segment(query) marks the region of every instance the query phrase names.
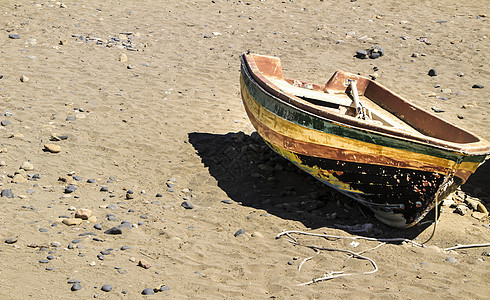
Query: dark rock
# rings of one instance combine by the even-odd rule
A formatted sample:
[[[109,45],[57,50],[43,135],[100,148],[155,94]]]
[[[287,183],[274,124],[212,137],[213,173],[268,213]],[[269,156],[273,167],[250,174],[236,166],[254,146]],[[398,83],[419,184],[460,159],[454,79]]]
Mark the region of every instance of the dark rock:
[[[102,286],[101,290],[105,292],[110,292],[112,290],[112,286],[110,284],[106,284]]]
[[[235,232],[234,236],[236,237],[240,235],[245,233],[244,229],[239,229],[239,230]]]
[[[183,207],[186,209],[192,209],[194,208],[193,204],[187,201],[183,201],[181,205]]]
[[[484,86],[479,84],[475,84],[471,87],[474,88],[479,89],[483,89],[484,87]]]
[[[123,251],[131,249],[130,248],[130,246],[123,246],[119,249]]]
[[[14,194],[13,194],[12,190],[8,189],[3,189],[1,193],[0,192],[1,197],[12,198],[14,198]]]
[[[80,283],[78,282],[77,282],[73,284],[71,288],[71,291],[77,291],[81,289],[82,287]]]
[[[100,190],[100,191],[105,192],[109,191],[108,190],[108,187],[104,186],[102,186]]]
[[[96,182],[95,179],[89,179],[88,178],[87,183],[95,183]]]
[[[81,243],[81,240],[79,239],[75,239],[71,241],[73,242],[72,243],[74,244]]]
[[[65,188],[64,192],[67,193],[71,193],[75,191],[77,189],[76,186],[70,184],[69,186]]]
[[[5,242],[5,243],[9,244],[13,244],[17,242],[18,241],[18,237],[10,237],[6,239]]]
[[[156,197],[162,197],[164,196],[160,193],[158,193],[157,192]]]
[[[141,294],[144,295],[152,295],[154,294],[154,290],[151,288],[145,288],[142,292]]]
[[[0,123],[2,126],[6,126],[11,124],[12,123],[8,120],[2,120]]]
[[[434,76],[438,76],[438,72],[434,69],[430,69],[428,73],[428,75],[432,77]]]
[[[122,229],[118,227],[113,227],[111,228],[106,230],[104,233],[108,234],[112,234],[114,235],[118,234],[122,234]]]
[[[98,230],[102,230],[102,228],[101,224],[96,224],[95,223],[94,228]]]
[[[355,58],[356,57],[362,59],[367,59],[368,57],[368,52],[365,50],[359,50],[357,51],[356,52]]]
[[[233,202],[233,201],[229,199],[225,199],[225,200],[220,201],[225,204],[232,204]]]
[[[39,228],[39,231],[42,232],[46,232],[49,230],[44,228]]]
[[[102,254],[97,254],[97,258],[100,260],[104,260],[105,258],[106,257]]]
[[[20,36],[17,34],[9,34],[9,38],[12,39],[20,39]]]
[[[40,259],[39,263],[44,263],[42,264],[46,263],[49,263],[49,260],[45,259],[41,260]]]

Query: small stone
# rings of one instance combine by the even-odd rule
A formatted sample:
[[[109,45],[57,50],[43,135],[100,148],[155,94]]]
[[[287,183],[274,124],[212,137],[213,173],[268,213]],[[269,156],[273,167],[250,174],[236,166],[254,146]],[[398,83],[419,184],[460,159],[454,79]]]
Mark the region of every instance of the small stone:
[[[17,34],[9,34],[9,38],[12,39],[20,39],[20,36]]]
[[[446,111],[442,109],[437,107],[431,107],[431,108],[434,112],[439,113],[445,112]]]
[[[244,229],[239,229],[239,230],[235,232],[234,236],[236,237],[240,235],[245,233]]]
[[[109,191],[108,190],[108,187],[104,186],[102,186],[100,190],[100,191],[105,192]]]
[[[95,223],[94,228],[98,230],[102,230],[102,228],[101,224],[96,224]]]
[[[356,52],[355,58],[356,57],[362,59],[367,59],[368,57],[368,52],[365,50],[359,50],[357,51]]]
[[[112,290],[112,286],[110,284],[106,284],[102,286],[101,289],[102,291],[106,292],[110,292]]]
[[[138,266],[145,268],[143,269],[149,269],[151,266],[151,264],[145,260],[141,259],[140,261],[139,259]]]
[[[192,209],[194,208],[193,204],[188,201],[183,201],[181,205],[183,207],[186,209]]]
[[[15,183],[23,183],[27,182],[27,179],[21,174],[17,174],[12,178],[12,182]]]
[[[89,179],[88,178],[87,183],[95,183],[96,182],[95,179]]]
[[[78,209],[75,213],[75,218],[80,218],[84,220],[86,220],[90,217],[92,216],[92,211],[90,209],[86,209],[82,208],[83,209]]]
[[[123,53],[124,54],[120,54],[119,59],[120,62],[127,62],[128,60],[128,59],[127,55]]]
[[[69,226],[79,225],[81,224],[83,220],[78,218],[70,218],[66,219],[63,219],[62,223]]]
[[[154,290],[151,288],[145,288],[142,292],[141,294],[144,295],[152,295],[154,294]]]
[[[29,81],[29,77],[28,77],[24,75],[23,74],[20,78],[20,81],[23,82],[28,82]]]
[[[160,292],[162,292],[170,290],[170,289],[169,287],[165,285],[161,285],[158,290]]]
[[[68,194],[73,192],[77,189],[76,186],[75,186],[71,184],[69,186],[65,188],[64,193]]]
[[[91,223],[96,223],[97,221],[97,217],[93,215],[91,216],[86,220]]]
[[[3,189],[1,193],[0,192],[1,197],[12,198],[14,198],[14,194],[13,194],[12,190],[8,189]]]
[[[130,246],[123,246],[119,249],[123,251],[130,249]]]
[[[118,234],[122,234],[122,229],[118,227],[113,227],[111,228],[106,230],[104,233],[109,234],[115,235]]]
[[[233,202],[233,201],[229,199],[225,199],[225,200],[220,201],[225,204],[232,204]]]
[[[107,209],[116,210],[118,209],[118,206],[117,205],[112,203],[112,204],[107,205],[106,207]]]
[[[47,152],[53,153],[57,153],[61,152],[61,147],[59,145],[53,144],[45,144],[43,150]]]
[[[254,231],[256,232],[253,232],[251,236],[253,237],[262,238],[263,238],[263,236],[260,232]]]
[[[478,84],[474,84],[472,87],[472,88],[477,89],[482,89],[485,87],[482,85]]]
[[[157,193],[155,197],[163,197],[163,195],[161,193]]]
[[[32,171],[34,170],[34,166],[29,162],[28,161],[24,162],[21,166],[20,169],[22,169],[26,171]]]
[[[436,70],[434,69],[430,69],[428,73],[428,75],[432,77],[434,76],[438,76],[438,74]]]
[[[1,125],[5,127],[6,126],[10,125],[12,123],[8,120],[2,120],[0,123]]]
[[[465,74],[462,72],[458,72],[457,75],[459,77],[463,77]]]
[[[458,261],[456,258],[452,257],[446,257],[445,261],[451,263],[457,263]]]
[[[9,244],[13,244],[17,242],[18,241],[18,237],[10,237],[6,239],[5,242],[5,243]]]
[[[79,282],[75,282],[75,284],[74,282],[71,288],[71,291],[77,291],[81,289],[82,287],[80,283]]]

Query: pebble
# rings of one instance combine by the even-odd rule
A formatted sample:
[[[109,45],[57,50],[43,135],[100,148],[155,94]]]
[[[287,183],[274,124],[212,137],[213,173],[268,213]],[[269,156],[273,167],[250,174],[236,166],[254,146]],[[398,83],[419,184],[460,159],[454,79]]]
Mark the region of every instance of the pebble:
[[[74,192],[77,189],[76,186],[75,186],[71,184],[69,186],[65,188],[64,193],[68,193],[67,194]]]
[[[251,236],[253,237],[262,238],[263,238],[263,236],[260,232],[254,231],[256,232],[253,232]]]
[[[82,208],[83,209],[78,209],[75,213],[75,218],[80,218],[84,220],[85,220],[89,219],[92,215],[92,211],[90,209],[86,209]]]
[[[434,76],[438,76],[438,72],[434,69],[430,69],[428,72],[428,75],[432,77]]]
[[[2,120],[0,123],[1,125],[5,127],[6,126],[10,125],[12,123],[8,120]]]
[[[3,189],[1,193],[0,192],[1,197],[12,198],[14,198],[14,194],[13,194],[12,190],[8,189]]]
[[[75,284],[74,282],[71,288],[71,291],[77,291],[81,289],[82,287],[80,283],[79,282],[75,282]]]
[[[87,183],[95,183],[96,182],[95,179],[89,179],[88,178]]]
[[[165,285],[161,285],[163,286],[160,286],[159,291],[161,292],[168,291],[171,289],[167,286]]]
[[[151,266],[151,264],[145,260],[144,259],[140,259],[142,260],[139,260],[138,265],[139,266],[144,268],[145,269],[149,269]]]
[[[128,58],[126,54],[120,54],[119,59],[120,62],[127,62],[128,60]]]
[[[94,228],[98,230],[102,230],[102,228],[101,224],[96,224],[95,223]]]
[[[102,291],[106,292],[110,292],[112,290],[112,286],[110,284],[106,284],[102,286],[101,289]]]
[[[122,229],[118,227],[113,227],[111,228],[106,230],[104,233],[108,234],[112,234],[114,235],[118,234],[122,234]]]
[[[106,206],[107,209],[116,210],[118,209],[118,206],[115,204],[110,204]]]
[[[146,295],[152,295],[154,294],[154,290],[151,288],[145,288],[142,292],[141,294]]]
[[[100,190],[100,191],[105,192],[109,191],[108,190],[108,187],[104,186],[102,186]]]
[[[20,39],[20,36],[17,34],[9,34],[9,38],[12,39]]]
[[[39,228],[39,231],[42,232],[48,232],[48,229],[43,228]]]
[[[244,229],[239,229],[239,230],[235,232],[234,236],[236,237],[240,235],[245,233]]]
[[[232,204],[233,202],[233,201],[229,199],[225,199],[225,200],[220,201],[225,204]]]
[[[123,251],[131,249],[130,248],[130,246],[123,246],[119,249]]]
[[[69,226],[78,225],[80,225],[81,224],[83,220],[78,218],[66,218],[64,219],[63,219],[62,223]]]
[[[61,152],[61,147],[59,145],[53,144],[45,144],[44,147],[44,151],[46,151],[52,153],[57,153]]]
[[[185,208],[186,209],[192,209],[194,208],[193,204],[188,201],[183,201],[181,204],[181,206]]]
[[[477,89],[483,89],[484,87],[484,86],[479,84],[475,84],[471,87]]]
[[[18,241],[18,237],[10,237],[6,239],[5,242],[5,243],[9,244],[13,244],[17,242]]]
[[[452,257],[446,257],[445,261],[451,263],[457,263],[458,261],[456,258]]]
[[[30,80],[29,77],[28,77],[24,75],[23,74],[20,78],[20,81],[23,82],[28,82]]]
[[[26,171],[32,171],[34,170],[34,166],[29,162],[28,161],[24,162],[21,166],[20,169],[22,169]]]
[[[163,197],[163,195],[161,193],[157,193],[155,197]]]

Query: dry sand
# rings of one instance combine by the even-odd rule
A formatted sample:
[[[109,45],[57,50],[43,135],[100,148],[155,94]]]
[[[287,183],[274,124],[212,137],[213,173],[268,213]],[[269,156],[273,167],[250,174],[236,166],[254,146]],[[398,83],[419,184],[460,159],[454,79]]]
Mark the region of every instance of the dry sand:
[[[148,297],[227,299],[287,298],[312,299],[340,298],[483,299],[489,296],[490,259],[482,254],[484,248],[445,252],[440,249],[456,245],[490,242],[489,219],[476,220],[470,211],[463,217],[444,207],[435,237],[424,248],[393,243],[364,254],[375,260],[380,270],[375,274],[340,278],[303,287],[295,286],[330,271],[362,272],[371,270],[369,263],[334,252],[323,253],[298,268],[301,261],[315,252],[290,244],[286,238],[274,239],[281,230],[299,230],[340,235],[351,235],[336,225],[374,224],[369,236],[413,238],[420,242],[428,238],[433,228],[428,223],[402,232],[385,227],[353,203],[332,192],[270,152],[254,134],[239,98],[239,55],[246,51],[281,56],[287,76],[319,83],[326,81],[336,69],[370,75],[377,66],[377,81],[426,108],[440,107],[444,118],[489,140],[488,113],[490,109],[488,1],[435,1],[271,1],[112,1],[34,1],[0,2],[0,110],[5,126],[1,126],[1,189],[11,189],[15,198],[0,197],[0,298],[7,299],[125,298],[138,299],[144,289],[167,285],[170,289]],[[470,195],[490,204],[489,163],[485,164],[462,189],[461,195]],[[348,242],[299,237],[303,243],[360,251],[378,245],[364,240],[356,248]],[[67,227],[58,216],[72,216],[74,208],[90,208],[98,221]],[[374,60],[360,60],[353,57],[356,51],[378,45],[385,49],[385,56]],[[35,168],[26,172],[27,182],[12,183],[12,176],[26,160]],[[123,229],[122,235],[103,234],[108,229],[124,221],[141,226]],[[118,44],[107,48],[107,40],[114,37],[128,44],[127,37],[131,37],[132,51]],[[65,193],[66,182],[59,181],[59,176],[71,181],[75,175],[75,192]],[[61,153],[42,151],[47,142],[61,146]],[[80,279],[82,288],[72,293],[69,279]],[[64,141],[50,141],[51,134],[69,137]],[[142,258],[152,266],[148,269],[136,265]],[[186,199],[195,209],[185,209],[180,205]],[[436,78],[426,75],[431,67],[438,71]],[[100,291],[103,284],[111,284],[112,292]],[[3,243],[8,238],[18,238],[16,244]],[[111,248],[101,261],[96,255]],[[133,190],[133,199],[126,200],[127,190]],[[8,38],[10,34],[19,34],[19,39]],[[102,39],[87,41],[79,36]],[[484,85],[483,89],[471,88],[475,84]],[[105,208],[116,203],[118,210]],[[259,164],[275,166],[273,171]],[[335,212],[337,219],[325,218]],[[233,236],[241,228],[246,233]],[[53,259],[40,264],[50,254]]]

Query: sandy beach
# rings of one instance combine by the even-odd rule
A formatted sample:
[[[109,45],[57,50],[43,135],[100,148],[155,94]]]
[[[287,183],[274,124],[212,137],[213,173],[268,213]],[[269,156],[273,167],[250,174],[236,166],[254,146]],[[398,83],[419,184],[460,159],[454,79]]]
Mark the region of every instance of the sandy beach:
[[[459,244],[490,243],[490,219],[467,204],[475,200],[490,210],[490,161],[482,165],[451,199],[467,208],[463,216],[448,204],[442,207],[435,235],[423,248],[409,242],[381,244],[375,241],[294,236],[300,244],[362,252],[376,263],[378,271],[367,275],[345,276],[298,287],[329,272],[359,273],[373,271],[371,263],[340,252],[324,251],[317,255],[312,249],[291,243],[286,235],[276,239],[280,232],[290,230],[349,237],[406,238],[422,243],[432,235],[434,213],[412,229],[400,230],[385,226],[360,206],[317,181],[268,149],[251,125],[241,102],[239,84],[240,54],[247,52],[279,56],[286,76],[322,84],[338,69],[373,77],[384,86],[449,121],[490,141],[489,1],[286,0],[238,1],[215,0],[197,1],[47,1],[0,2],[0,299],[138,299],[142,298],[195,299],[485,299],[489,296],[490,247],[443,251]],[[357,59],[356,51],[381,46],[386,53],[378,59]],[[436,69],[438,76],[428,76],[429,69]]]

